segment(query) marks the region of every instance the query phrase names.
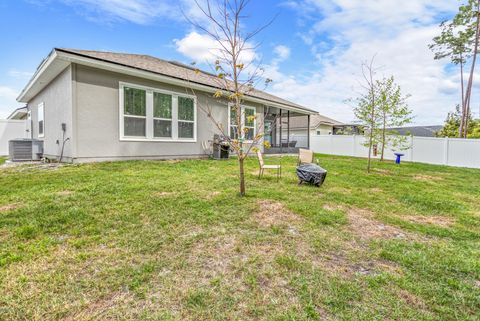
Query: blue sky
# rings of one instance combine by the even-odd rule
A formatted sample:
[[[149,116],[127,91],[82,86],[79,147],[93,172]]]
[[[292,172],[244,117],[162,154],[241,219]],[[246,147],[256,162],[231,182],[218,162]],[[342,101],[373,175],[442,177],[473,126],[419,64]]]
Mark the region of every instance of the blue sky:
[[[453,14],[458,6],[457,0],[418,0],[404,1],[400,7],[395,0],[304,0],[294,1],[252,0],[248,9],[250,17],[245,23],[245,28],[252,28],[279,14],[273,24],[256,39],[261,45],[253,54],[256,59],[264,64],[269,77],[274,80],[268,91],[319,111],[323,114],[346,122],[353,121],[352,108],[344,101],[359,92],[360,64],[375,55],[380,69],[378,76],[394,75],[406,93],[411,93],[410,105],[416,116],[416,124],[441,124],[448,111],[452,110],[459,99],[457,69],[448,67],[447,62],[434,61],[427,47],[431,39],[438,31],[437,23]],[[2,49],[0,53],[0,118],[6,117],[17,105],[15,98],[42,60],[53,47],[64,47],[148,54],[165,59],[188,62],[210,59],[211,46],[208,37],[192,27],[182,16],[180,7],[191,17],[202,17],[191,0],[165,1],[167,0],[0,0],[0,29],[2,33]]]

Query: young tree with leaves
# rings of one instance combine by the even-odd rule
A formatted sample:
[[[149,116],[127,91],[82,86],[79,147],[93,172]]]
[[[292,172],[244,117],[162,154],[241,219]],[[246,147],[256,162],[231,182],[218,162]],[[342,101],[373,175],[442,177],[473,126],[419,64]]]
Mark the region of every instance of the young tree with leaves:
[[[436,133],[436,137],[442,137],[459,138],[459,129],[461,121],[461,113],[458,104],[455,112],[449,112],[446,119],[442,129]],[[480,138],[480,118],[474,119],[470,113],[468,117],[467,138]]]
[[[385,148],[388,146],[401,149],[405,141],[404,137],[398,135],[397,134],[387,129],[393,127],[402,127],[412,122],[412,111],[408,108],[407,99],[411,96],[402,94],[400,86],[396,84],[393,76],[375,81],[378,94],[378,113],[380,122],[378,132],[379,137],[377,139],[381,145],[381,161],[385,160],[384,159]]]
[[[264,25],[249,32],[245,31],[246,8],[249,2],[248,0],[225,0],[213,3],[209,0],[200,3],[195,0],[196,5],[205,18],[199,21],[194,21],[187,16],[185,16],[196,28],[204,32],[213,39],[217,46],[211,51],[217,58],[212,62],[218,89],[213,96],[222,103],[226,102],[230,107],[230,125],[226,127],[223,121],[215,118],[212,108],[208,103],[198,103],[199,109],[205,113],[225,139],[230,148],[237,155],[239,170],[239,188],[241,197],[246,194],[244,163],[249,154],[259,149],[262,145],[266,145],[263,140],[264,134],[264,126],[263,119],[258,119],[251,109],[242,108],[243,103],[255,90],[257,83],[264,82],[266,86],[271,80],[263,77],[263,69],[256,63],[254,58],[249,61],[244,57],[253,52],[256,46],[251,44],[255,36],[271,24],[273,20]],[[251,129],[256,123],[256,130]],[[226,129],[230,127],[231,133]]]
[[[362,94],[356,99],[356,105],[354,108],[354,113],[358,121],[367,129],[365,133],[367,136],[367,141],[365,145],[368,147],[368,153],[367,172],[370,172],[371,166],[371,158],[373,147],[378,141],[378,128],[380,116],[378,111],[379,97],[377,82],[374,79],[375,72],[374,63],[374,56],[369,63],[366,62],[362,64],[362,71],[363,81],[361,85],[366,92]]]

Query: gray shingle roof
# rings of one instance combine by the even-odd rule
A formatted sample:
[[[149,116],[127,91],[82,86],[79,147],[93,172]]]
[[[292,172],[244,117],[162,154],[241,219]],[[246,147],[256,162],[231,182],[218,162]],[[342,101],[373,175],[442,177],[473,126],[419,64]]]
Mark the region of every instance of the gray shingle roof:
[[[323,124],[335,126],[336,125],[342,125],[344,124],[340,122],[325,116],[319,114],[315,114],[310,116],[310,128],[313,129],[317,128],[319,125]],[[303,129],[307,127],[307,124],[305,120],[301,118],[295,117],[294,117],[290,119],[290,128],[293,129]]]
[[[198,72],[193,67],[176,62],[168,61],[147,55],[123,53],[108,52],[85,50],[62,48],[56,48],[56,50],[99,60],[159,74],[183,80],[188,80],[193,83],[204,85],[215,88],[219,88],[218,78],[214,75],[203,71]],[[272,102],[300,109],[310,112],[315,112],[313,110],[259,90],[255,90],[248,94],[250,96]]]

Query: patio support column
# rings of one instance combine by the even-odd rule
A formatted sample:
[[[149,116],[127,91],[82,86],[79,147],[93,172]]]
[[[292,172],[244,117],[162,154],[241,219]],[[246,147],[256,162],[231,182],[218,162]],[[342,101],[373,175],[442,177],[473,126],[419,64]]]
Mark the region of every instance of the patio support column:
[[[283,151],[282,142],[282,109],[280,109],[279,113],[280,117],[279,115],[279,126],[280,124],[279,128],[280,132],[279,135],[280,149],[280,153],[284,152]]]
[[[287,149],[290,153],[290,146],[289,142],[291,141],[289,141],[290,135],[290,111],[287,111]]]
[[[310,115],[311,114],[307,115],[307,146],[308,144],[307,149],[310,149]]]

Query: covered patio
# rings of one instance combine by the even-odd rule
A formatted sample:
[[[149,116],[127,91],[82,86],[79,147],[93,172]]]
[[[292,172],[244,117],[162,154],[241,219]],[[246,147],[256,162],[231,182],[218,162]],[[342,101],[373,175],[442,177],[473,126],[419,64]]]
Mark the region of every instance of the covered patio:
[[[299,148],[309,149],[310,145],[310,130],[309,126],[310,120],[310,115],[274,107],[266,107],[264,115],[264,134],[265,132],[264,140],[270,143],[271,148],[265,149],[264,154],[279,154],[298,153]]]

